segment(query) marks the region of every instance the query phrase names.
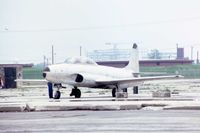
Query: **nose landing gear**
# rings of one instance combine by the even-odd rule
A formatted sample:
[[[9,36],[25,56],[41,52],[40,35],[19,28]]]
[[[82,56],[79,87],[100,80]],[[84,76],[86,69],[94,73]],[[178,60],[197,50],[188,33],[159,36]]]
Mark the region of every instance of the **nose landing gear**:
[[[61,92],[57,90],[54,95],[54,99],[60,99],[61,96]]]
[[[60,99],[61,95],[61,92],[58,90],[63,87],[62,86],[61,84],[54,84],[55,87],[57,87],[57,91],[56,89],[55,93],[53,93],[53,84],[50,82],[48,82],[47,86],[48,84],[48,90],[49,98],[52,99],[50,98],[56,99]]]

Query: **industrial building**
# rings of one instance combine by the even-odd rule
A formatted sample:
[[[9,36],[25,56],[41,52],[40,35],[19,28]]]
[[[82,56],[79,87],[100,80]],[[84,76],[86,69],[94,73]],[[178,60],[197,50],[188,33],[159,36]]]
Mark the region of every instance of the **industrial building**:
[[[110,66],[115,67],[120,67],[118,68],[125,67],[128,63],[128,61],[130,57],[130,50],[110,49],[108,50],[94,50],[93,52],[89,52],[87,55],[91,58],[97,62],[97,64],[102,65]],[[173,53],[168,52],[160,53],[159,54],[160,58],[159,59],[155,58],[153,59],[147,58],[147,51],[145,54],[141,52],[138,54],[142,55],[140,60],[139,63],[140,66],[148,67],[149,66],[163,66],[182,65],[188,65],[193,63],[194,61],[184,57],[184,48],[181,48],[177,47],[177,52]],[[157,57],[156,55],[155,57]]]
[[[89,52],[87,52],[87,57],[88,57],[96,61],[119,61],[128,60],[130,57],[131,53],[130,49],[107,49],[103,50],[96,50]],[[149,56],[153,50],[151,51],[139,51],[139,55],[140,59],[144,60],[149,59],[159,59],[166,60],[173,59],[177,59],[177,53],[175,52],[159,52],[159,56],[154,55],[155,58],[149,58],[151,57]],[[183,48],[179,48],[179,50],[177,51],[179,54],[178,59],[183,59],[184,53]],[[158,58],[155,57],[160,57]]]

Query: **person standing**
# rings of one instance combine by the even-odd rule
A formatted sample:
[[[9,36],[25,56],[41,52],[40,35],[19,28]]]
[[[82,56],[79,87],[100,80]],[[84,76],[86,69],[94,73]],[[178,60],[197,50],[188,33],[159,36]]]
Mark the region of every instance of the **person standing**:
[[[1,90],[4,86],[3,78],[1,76],[0,78],[0,88]]]

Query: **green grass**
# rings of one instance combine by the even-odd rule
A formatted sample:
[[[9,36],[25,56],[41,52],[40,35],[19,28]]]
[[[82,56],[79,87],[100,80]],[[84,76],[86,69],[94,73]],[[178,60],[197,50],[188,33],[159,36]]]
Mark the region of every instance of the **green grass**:
[[[200,65],[179,65],[177,66],[171,66],[165,67],[161,66],[149,67],[140,67],[140,72],[143,73],[147,72],[154,73],[152,72],[158,73],[175,74],[176,74],[176,71],[180,72],[178,73],[186,77],[187,78],[200,78]],[[34,67],[32,68],[24,68],[23,71],[23,78],[26,79],[43,79],[42,74],[43,68],[41,67]],[[150,76],[154,76],[152,75],[147,75]],[[142,75],[143,77],[143,74]]]
[[[182,75],[186,77],[187,78],[200,78],[200,65],[179,65],[175,66],[169,66],[165,67],[161,66],[149,67],[140,67],[140,72],[153,72],[160,73],[158,72],[162,73],[171,74],[176,74],[176,72],[177,72]]]
[[[42,74],[43,69],[39,67],[34,67],[32,68],[24,68],[23,71],[23,78],[26,79],[43,79]]]

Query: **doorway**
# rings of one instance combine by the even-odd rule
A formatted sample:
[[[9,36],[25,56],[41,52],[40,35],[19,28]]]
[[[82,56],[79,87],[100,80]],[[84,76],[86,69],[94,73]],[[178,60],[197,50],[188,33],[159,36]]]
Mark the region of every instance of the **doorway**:
[[[16,88],[16,81],[15,83],[16,75],[16,68],[12,67],[6,67],[8,68],[4,68],[5,76],[5,88]]]

